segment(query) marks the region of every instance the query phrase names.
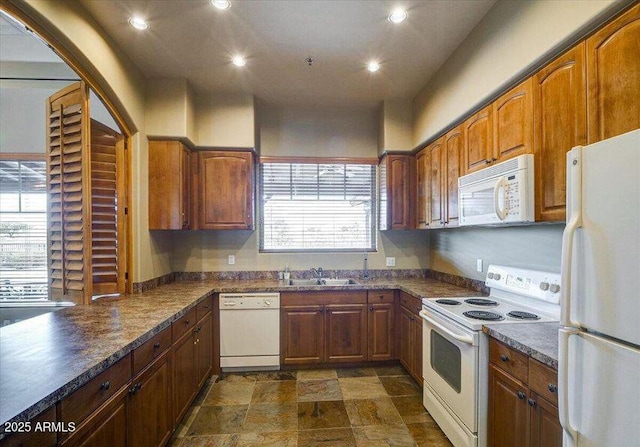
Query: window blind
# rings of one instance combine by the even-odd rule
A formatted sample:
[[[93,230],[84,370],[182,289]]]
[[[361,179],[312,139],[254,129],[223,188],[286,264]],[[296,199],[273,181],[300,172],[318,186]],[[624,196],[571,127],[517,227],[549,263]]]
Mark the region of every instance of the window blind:
[[[47,242],[46,213],[46,162],[40,161],[1,160],[0,165],[0,300],[38,300],[47,299],[47,255],[46,246]]]
[[[334,163],[261,163],[261,183],[260,246],[261,251],[289,251],[304,250],[333,251],[376,250],[375,227],[375,185],[376,165]]]

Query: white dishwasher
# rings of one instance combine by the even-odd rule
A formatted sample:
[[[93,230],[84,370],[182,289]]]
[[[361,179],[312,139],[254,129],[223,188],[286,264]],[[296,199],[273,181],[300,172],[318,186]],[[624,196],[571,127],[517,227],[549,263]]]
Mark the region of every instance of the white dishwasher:
[[[261,370],[276,370],[280,368],[280,293],[224,293],[219,295],[220,321],[220,362],[222,371]]]

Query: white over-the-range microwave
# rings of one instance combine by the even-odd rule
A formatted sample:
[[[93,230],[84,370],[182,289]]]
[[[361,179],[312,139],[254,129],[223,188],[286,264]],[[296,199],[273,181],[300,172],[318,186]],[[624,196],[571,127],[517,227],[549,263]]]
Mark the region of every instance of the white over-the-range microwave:
[[[459,226],[478,225],[498,225],[528,223],[534,221],[534,160],[532,154],[525,154],[458,178],[458,194]]]

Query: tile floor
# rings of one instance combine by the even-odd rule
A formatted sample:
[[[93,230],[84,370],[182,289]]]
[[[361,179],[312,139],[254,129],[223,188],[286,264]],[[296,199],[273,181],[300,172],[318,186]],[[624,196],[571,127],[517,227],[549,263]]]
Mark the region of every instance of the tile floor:
[[[436,447],[452,446],[422,405],[421,390],[400,365],[390,367],[308,370],[228,374],[212,380],[205,386],[177,431],[170,445],[174,447],[240,447],[253,446],[312,447],[316,446],[335,447],[421,446]]]

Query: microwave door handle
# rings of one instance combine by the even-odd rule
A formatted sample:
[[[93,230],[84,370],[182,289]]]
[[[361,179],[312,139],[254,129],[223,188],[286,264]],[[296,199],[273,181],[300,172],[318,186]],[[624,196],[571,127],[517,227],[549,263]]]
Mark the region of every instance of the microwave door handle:
[[[448,329],[432,319],[423,311],[420,311],[420,316],[429,324],[438,329],[457,340],[467,344],[473,345],[473,337],[465,335],[460,335],[453,332]]]
[[[494,206],[495,212],[498,217],[501,221],[504,221],[506,217],[506,204],[504,198],[505,197],[503,194],[503,205],[501,209],[500,204],[499,195],[500,189],[506,189],[507,182],[504,177],[501,177],[496,183],[494,187]]]

